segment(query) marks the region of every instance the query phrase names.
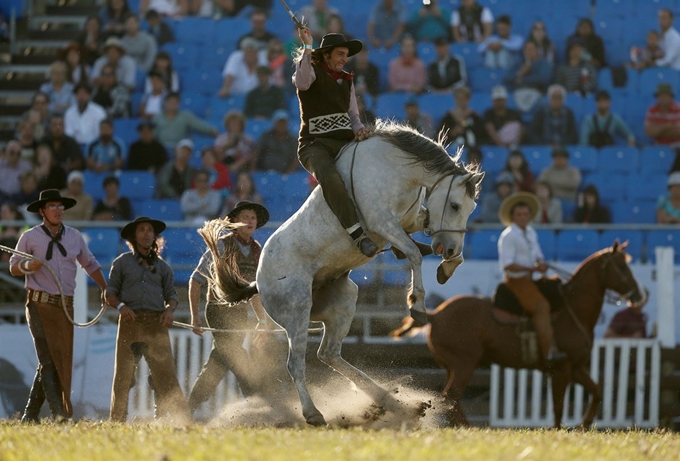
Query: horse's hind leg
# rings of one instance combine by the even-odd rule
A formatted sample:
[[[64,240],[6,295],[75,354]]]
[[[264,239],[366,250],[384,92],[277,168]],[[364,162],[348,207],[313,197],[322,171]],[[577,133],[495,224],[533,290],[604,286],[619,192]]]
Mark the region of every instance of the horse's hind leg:
[[[557,430],[561,428],[562,422],[566,389],[570,381],[569,364],[565,362],[551,373],[551,383],[554,417],[554,426]]]
[[[325,329],[323,339],[317,353],[319,359],[351,381],[371,398],[375,403],[383,406],[390,411],[397,408],[398,404],[386,390],[381,387],[365,374],[344,360],[341,355],[341,349],[342,341],[348,334],[355,311],[358,292],[357,286],[345,275],[332,284],[317,291],[314,295],[314,301],[313,318],[324,321]]]
[[[590,401],[584,415],[582,425],[585,430],[592,425],[601,401],[601,391],[599,386],[591,377],[589,371],[586,366],[582,366],[573,370],[573,380],[578,383],[581,384],[590,395]]]

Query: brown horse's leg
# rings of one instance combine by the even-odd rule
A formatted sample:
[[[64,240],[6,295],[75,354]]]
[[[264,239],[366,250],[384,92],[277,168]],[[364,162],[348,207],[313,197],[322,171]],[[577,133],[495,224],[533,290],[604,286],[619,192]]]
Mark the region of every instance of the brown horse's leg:
[[[599,385],[592,379],[586,366],[583,366],[574,370],[573,377],[574,381],[582,385],[591,395],[590,400],[583,419],[582,425],[584,429],[589,428],[592,424],[597,413],[601,400],[601,391]]]
[[[565,363],[554,370],[551,375],[551,382],[554,417],[554,427],[560,430],[562,422],[565,396],[567,386],[570,380],[570,376],[568,364]]]
[[[464,391],[468,384],[479,360],[475,354],[459,354],[458,356],[446,350],[442,350],[433,345],[435,359],[446,368],[448,376],[447,382],[441,395],[452,405],[450,421],[453,426],[469,426],[465,413],[460,402]]]

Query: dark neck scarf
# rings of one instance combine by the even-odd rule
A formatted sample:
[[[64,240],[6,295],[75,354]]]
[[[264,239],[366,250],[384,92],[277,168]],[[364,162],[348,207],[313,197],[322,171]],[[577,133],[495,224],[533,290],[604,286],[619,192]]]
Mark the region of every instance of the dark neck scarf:
[[[53,249],[55,242],[58,249],[62,256],[67,256],[66,250],[60,241],[64,233],[65,227],[62,225],[56,235],[57,236],[52,236],[52,234],[48,228],[43,224],[40,226],[47,236],[52,239],[48,245],[46,256],[46,260],[51,260],[53,253]]]
[[[144,262],[147,265],[152,273],[155,273],[156,271],[155,267],[156,255],[154,251],[150,251],[148,255],[143,255],[137,251],[133,253],[137,261],[140,265],[144,266]]]
[[[349,73],[343,70],[344,71],[339,72],[333,71],[324,61],[321,65],[322,69],[330,75],[336,80],[342,79],[343,80],[349,80],[349,81],[353,80],[354,73]]]
[[[250,246],[251,254],[254,258],[257,264],[259,264],[259,260],[261,252],[261,248],[252,237],[247,241],[243,238],[236,232],[234,232],[234,238],[241,244],[245,246]]]

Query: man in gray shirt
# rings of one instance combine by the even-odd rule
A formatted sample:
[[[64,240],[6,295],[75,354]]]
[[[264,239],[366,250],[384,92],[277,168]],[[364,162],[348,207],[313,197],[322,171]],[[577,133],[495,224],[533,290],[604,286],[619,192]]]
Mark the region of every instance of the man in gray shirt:
[[[157,237],[166,227],[164,222],[144,217],[139,217],[124,227],[120,234],[132,251],[124,253],[114,260],[111,269],[106,294],[108,304],[117,308],[120,314],[115,357],[115,365],[110,414],[111,421],[126,422],[129,393],[136,363],[135,352],[139,351],[147,361],[154,384],[157,407],[173,411],[175,417],[186,422],[190,421],[188,406],[178,382],[168,330],[173,322],[173,314],[179,304],[172,269],[161,257]]]
[[[137,68],[141,69],[144,73],[148,73],[151,69],[157,52],[157,45],[153,36],[146,32],[140,30],[139,19],[134,14],[130,14],[125,21],[126,34],[121,39],[122,43],[126,50],[127,54],[135,60]]]

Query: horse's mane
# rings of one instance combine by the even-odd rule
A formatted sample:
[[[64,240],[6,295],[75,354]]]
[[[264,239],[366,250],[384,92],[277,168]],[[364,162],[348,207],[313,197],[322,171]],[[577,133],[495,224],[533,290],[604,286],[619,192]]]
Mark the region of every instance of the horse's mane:
[[[478,165],[465,165],[460,159],[462,152],[462,147],[458,149],[455,155],[449,155],[443,143],[443,137],[441,132],[437,141],[433,141],[408,125],[391,120],[377,119],[374,128],[374,134],[412,157],[414,163],[421,164],[428,173],[435,174],[444,174],[452,172],[456,175],[474,174],[478,172]],[[468,181],[466,185],[468,194],[473,198],[477,198],[479,193],[479,182]]]

